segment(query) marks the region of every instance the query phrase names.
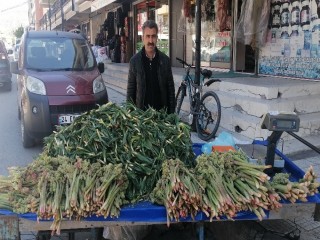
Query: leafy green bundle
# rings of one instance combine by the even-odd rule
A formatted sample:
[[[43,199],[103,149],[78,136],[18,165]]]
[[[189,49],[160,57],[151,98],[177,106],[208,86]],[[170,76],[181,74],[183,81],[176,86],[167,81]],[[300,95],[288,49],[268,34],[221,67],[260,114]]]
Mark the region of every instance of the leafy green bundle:
[[[84,159],[93,163],[98,161],[105,164],[111,163],[116,164],[121,163],[128,177],[129,183],[126,198],[131,202],[147,199],[149,194],[155,186],[156,182],[160,178],[162,162],[166,159],[177,158],[182,159],[185,164],[189,166],[193,163],[194,156],[190,134],[190,127],[180,121],[177,115],[173,114],[168,114],[164,111],[157,111],[151,108],[145,111],[140,110],[130,103],[120,106],[112,103],[108,103],[86,113],[77,118],[71,125],[62,127],[56,132],[45,139],[45,153],[50,157],[64,156],[74,159],[79,158]]]

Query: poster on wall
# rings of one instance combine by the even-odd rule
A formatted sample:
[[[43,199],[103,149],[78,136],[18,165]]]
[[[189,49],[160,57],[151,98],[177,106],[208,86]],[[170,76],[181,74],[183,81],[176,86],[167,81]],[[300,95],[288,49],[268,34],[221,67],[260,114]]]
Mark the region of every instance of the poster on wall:
[[[262,74],[314,79],[320,79],[320,0],[296,0],[286,1],[276,0],[272,2],[271,11],[271,27],[268,32],[266,45],[261,49],[259,63],[259,72]]]
[[[201,37],[201,61],[210,62],[223,62],[228,63],[230,62],[231,36],[231,32],[229,31],[225,31],[223,32],[210,32],[206,36],[204,33]],[[193,45],[193,53],[195,53],[196,43],[196,41],[195,43],[196,38],[195,34],[192,35]]]

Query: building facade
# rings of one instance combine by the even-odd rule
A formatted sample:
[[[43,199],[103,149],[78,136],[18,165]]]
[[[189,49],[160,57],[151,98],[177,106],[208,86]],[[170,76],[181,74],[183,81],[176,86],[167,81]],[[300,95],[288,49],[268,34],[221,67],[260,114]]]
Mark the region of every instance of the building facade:
[[[246,74],[237,78],[224,79],[219,85],[213,85],[209,88],[217,91],[223,107],[221,125],[226,129],[236,131],[253,139],[266,137],[268,133],[261,128],[261,119],[264,113],[271,111],[286,111],[298,113],[301,119],[299,135],[304,136],[319,134],[320,124],[320,107],[313,103],[319,100],[320,92],[320,87],[315,81],[319,80],[318,59],[320,58],[318,26],[319,20],[319,0],[201,0],[201,31],[200,66],[223,69],[232,74],[237,71],[267,75],[263,78],[252,78],[252,74]],[[35,14],[31,15],[30,23],[34,23],[37,30],[45,29],[70,31],[76,29],[81,31],[92,45],[104,46],[113,62],[127,63],[132,55],[141,49],[141,25],[147,19],[153,19],[159,24],[159,35],[158,48],[170,56],[173,67],[184,67],[176,61],[176,57],[184,59],[189,63],[195,64],[196,34],[196,0],[38,0],[43,10],[42,18],[37,18]],[[121,80],[117,79],[113,84],[126,84],[126,79]],[[278,76],[292,77],[288,79],[277,78]],[[122,64],[117,71],[126,68]]]
[[[252,72],[257,71],[262,74],[280,76],[296,77],[306,79],[316,79],[320,77],[318,62],[320,58],[320,17],[320,0],[268,0],[264,1],[224,0],[201,0],[201,66],[234,70],[235,71]],[[113,52],[116,56],[114,62],[128,62],[131,56],[141,48],[141,26],[146,19],[153,19],[159,24],[159,35],[158,48],[172,58],[172,66],[179,66],[175,58],[183,58],[190,63],[195,63],[195,44],[196,38],[195,24],[196,0],[75,0],[30,0],[33,10],[29,12],[30,23],[34,25],[36,30],[45,29],[69,31],[76,28],[82,31],[93,45],[108,46],[109,51],[117,48]]]

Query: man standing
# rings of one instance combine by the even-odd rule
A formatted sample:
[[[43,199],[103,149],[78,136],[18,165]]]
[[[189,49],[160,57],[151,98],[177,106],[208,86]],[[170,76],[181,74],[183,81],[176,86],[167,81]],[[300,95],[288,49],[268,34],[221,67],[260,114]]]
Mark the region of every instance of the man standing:
[[[166,109],[167,113],[174,113],[175,109],[175,93],[174,82],[172,72],[170,58],[156,48],[158,33],[158,25],[152,20],[148,20],[143,24],[142,29],[143,35],[142,35],[144,47],[130,59],[127,89],[127,101],[131,101],[139,108],[144,110],[151,107],[157,110]]]

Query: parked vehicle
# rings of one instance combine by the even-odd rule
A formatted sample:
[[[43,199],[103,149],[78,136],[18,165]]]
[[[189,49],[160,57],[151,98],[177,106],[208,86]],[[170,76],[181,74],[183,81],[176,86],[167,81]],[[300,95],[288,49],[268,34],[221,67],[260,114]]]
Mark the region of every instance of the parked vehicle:
[[[13,51],[14,61],[18,61],[19,54],[20,44],[16,44],[14,47]]]
[[[14,52],[12,48],[7,48],[7,50],[8,58],[9,62],[14,61]]]
[[[0,89],[11,91],[12,82],[11,81],[12,75],[10,71],[10,67],[8,57],[7,50],[3,41],[1,39],[0,41]]]
[[[24,147],[32,147],[36,142],[51,134],[57,125],[70,124],[77,116],[98,106],[98,104],[103,104],[108,102],[108,94],[101,73],[104,72],[104,63],[97,64],[91,48],[85,39],[79,34],[60,31],[26,31],[23,36],[20,44],[19,61],[11,62],[11,72],[17,74],[18,96],[18,111],[21,122],[22,142]]]

